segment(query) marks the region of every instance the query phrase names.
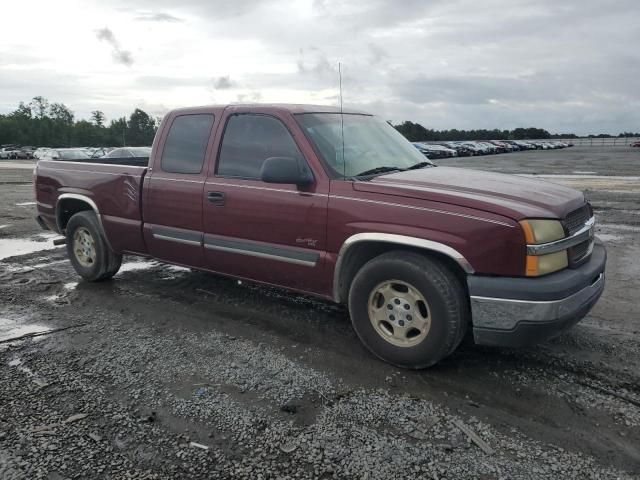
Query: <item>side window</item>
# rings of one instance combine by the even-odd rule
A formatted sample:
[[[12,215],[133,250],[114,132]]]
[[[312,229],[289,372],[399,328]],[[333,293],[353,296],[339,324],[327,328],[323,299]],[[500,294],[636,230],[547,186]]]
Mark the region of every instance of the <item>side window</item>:
[[[213,114],[193,114],[177,116],[171,126],[165,142],[161,160],[161,167],[163,171],[172,173],[196,174],[201,172],[214,118]]]
[[[278,119],[263,115],[242,114],[232,116],[228,119],[221,146],[217,171],[219,176],[249,179],[259,179],[262,165],[267,158],[274,157],[290,157],[303,161],[303,157],[287,128]]]

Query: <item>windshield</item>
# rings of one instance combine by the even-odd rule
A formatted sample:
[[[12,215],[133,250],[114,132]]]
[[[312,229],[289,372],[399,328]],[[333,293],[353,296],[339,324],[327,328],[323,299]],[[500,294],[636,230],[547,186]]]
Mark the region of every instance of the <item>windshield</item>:
[[[147,157],[149,156],[151,151],[151,147],[136,147],[130,149],[134,156]]]
[[[373,116],[357,114],[323,113],[296,114],[297,119],[333,174],[339,177],[353,177],[363,173],[378,169],[391,170],[403,170],[428,161],[416,148],[389,124]],[[342,121],[344,117],[344,157],[343,159]]]
[[[66,160],[79,159],[86,159],[88,156],[86,152],[78,150],[60,150],[58,151],[59,153],[60,159]]]

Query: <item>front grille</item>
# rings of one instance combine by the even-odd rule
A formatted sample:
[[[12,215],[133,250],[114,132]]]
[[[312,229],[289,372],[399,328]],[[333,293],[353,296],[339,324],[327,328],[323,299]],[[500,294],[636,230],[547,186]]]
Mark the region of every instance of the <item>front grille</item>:
[[[569,236],[571,236],[582,228],[591,217],[592,213],[591,206],[587,203],[581,207],[569,213],[563,222]],[[589,239],[568,249],[568,260],[570,266],[575,267],[583,263],[587,260],[591,252],[592,248],[593,239]]]
[[[568,249],[568,258],[570,266],[577,266],[587,259],[589,252],[590,254],[592,240],[587,240],[583,242]]]
[[[569,236],[573,234],[577,231],[581,229],[591,216],[591,209],[589,205],[585,203],[585,205],[569,213],[565,219],[564,224],[568,232]]]

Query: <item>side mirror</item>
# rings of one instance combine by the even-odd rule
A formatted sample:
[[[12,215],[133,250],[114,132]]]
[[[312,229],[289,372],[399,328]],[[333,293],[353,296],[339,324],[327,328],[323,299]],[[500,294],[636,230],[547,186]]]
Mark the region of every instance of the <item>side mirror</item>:
[[[261,173],[261,180],[266,183],[294,184],[298,186],[302,186],[307,185],[313,182],[313,177],[306,164],[302,161],[289,157],[270,157],[265,160],[262,166]]]

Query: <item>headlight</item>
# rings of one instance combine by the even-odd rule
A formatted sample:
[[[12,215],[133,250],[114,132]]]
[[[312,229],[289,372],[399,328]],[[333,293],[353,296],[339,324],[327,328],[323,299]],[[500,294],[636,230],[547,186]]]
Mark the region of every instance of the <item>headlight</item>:
[[[524,220],[520,222],[528,245],[535,245],[547,243],[559,240],[565,238],[565,232],[561,222],[557,220],[536,219],[534,220]],[[540,276],[555,272],[568,266],[568,261],[567,250],[561,251],[544,255],[527,255],[526,260],[526,276]]]
[[[533,220],[524,220],[520,222],[525,234],[526,242],[530,245],[546,243],[559,240],[565,237],[565,231],[560,221],[556,220],[547,220],[535,219]]]

